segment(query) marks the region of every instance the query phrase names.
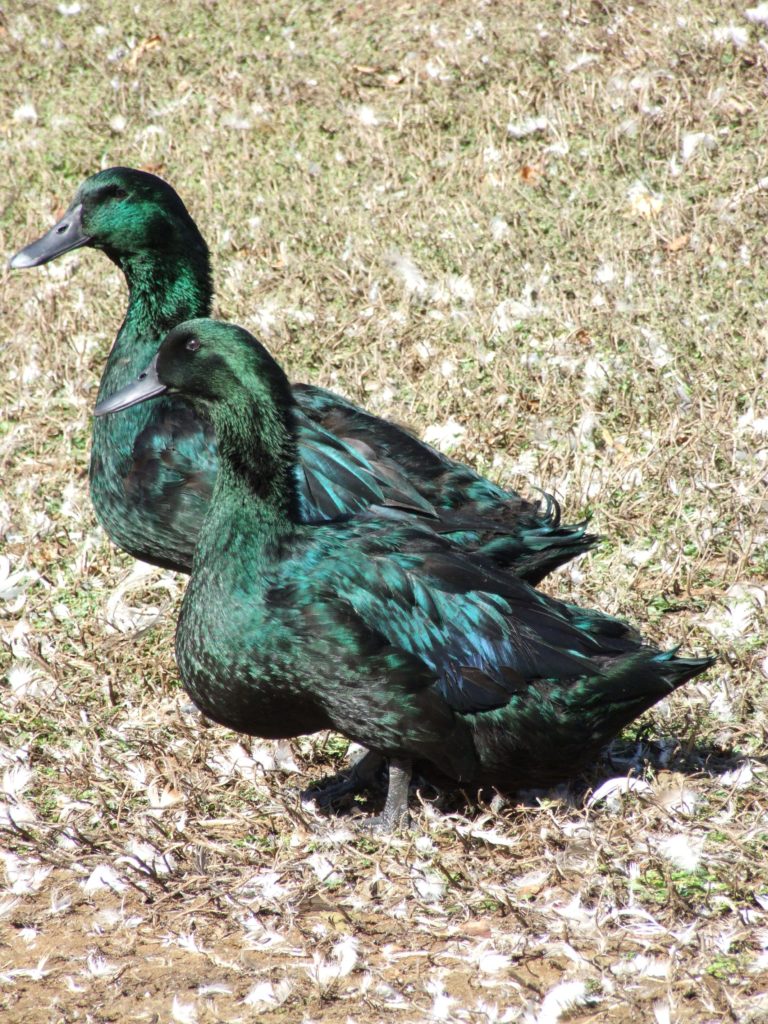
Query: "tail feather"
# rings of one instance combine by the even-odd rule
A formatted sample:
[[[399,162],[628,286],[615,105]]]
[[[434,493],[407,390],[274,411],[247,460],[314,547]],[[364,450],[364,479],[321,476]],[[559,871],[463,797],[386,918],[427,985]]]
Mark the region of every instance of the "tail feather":
[[[479,553],[493,560],[496,565],[512,569],[518,577],[535,586],[556,569],[592,549],[600,539],[598,535],[587,533],[585,523],[569,526],[558,526],[554,529],[547,525],[520,530],[513,534],[494,537],[479,548]]]
[[[504,536],[491,540],[480,550],[483,554],[492,556],[498,564],[503,564],[505,544],[509,551],[509,564],[520,578],[535,586],[550,573],[561,566],[592,549],[601,539],[599,535],[587,533],[589,519],[570,525],[562,525],[560,504],[552,494],[537,488],[542,496],[535,514],[529,518],[525,527],[521,523],[514,538]],[[510,544],[510,540],[517,543],[516,551]]]
[[[568,690],[561,689],[560,696],[566,714],[582,714],[596,721],[612,722],[618,719],[617,731],[647,709],[691,679],[703,672],[714,663],[715,658],[678,658],[676,652],[677,648],[665,652],[646,647],[616,659],[607,665],[602,676],[585,678],[579,681]]]
[[[700,674],[717,662],[716,656],[707,656],[700,658],[677,657],[678,646],[666,652],[659,652],[656,659],[661,663],[665,663],[665,672],[669,672],[673,680],[672,689],[676,688],[695,676]]]
[[[711,666],[715,658],[680,658],[674,649],[663,653],[649,646],[607,661],[600,675],[562,681],[543,680],[533,684],[523,693],[514,695],[504,707],[493,711],[465,716],[473,732],[480,765],[477,784],[491,784],[508,790],[555,784],[583,770],[618,733],[636,718],[670,693]]]

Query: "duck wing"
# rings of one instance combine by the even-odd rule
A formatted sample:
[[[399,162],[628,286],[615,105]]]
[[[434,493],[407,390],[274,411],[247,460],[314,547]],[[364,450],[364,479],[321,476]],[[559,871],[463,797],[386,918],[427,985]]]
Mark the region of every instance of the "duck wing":
[[[425,511],[425,504],[440,513],[440,530],[465,550],[480,550],[498,565],[535,584],[560,565],[594,547],[599,537],[588,533],[586,520],[572,525],[562,524],[558,502],[551,496],[543,493],[541,501],[530,502],[513,491],[505,491],[465,465],[455,462],[422,441],[402,425],[371,415],[342,397],[314,386],[295,384],[292,390],[305,420],[315,432],[325,431],[324,446],[330,434],[343,446],[345,462],[366,465],[377,480],[383,499],[374,499],[374,503],[401,505]],[[356,492],[339,488],[339,478],[328,472],[312,448],[311,459],[303,459],[311,474],[306,486],[317,506],[330,510],[346,499],[348,510],[366,508],[366,502],[356,499]],[[304,445],[304,427],[300,433],[300,443]],[[452,522],[452,513],[460,518]]]
[[[297,470],[297,481],[306,521],[330,520],[375,506],[390,506],[436,517],[436,510],[428,499],[420,492],[403,471],[391,458],[365,443],[351,442],[323,426],[298,406],[293,413],[298,434],[300,458]]]
[[[542,679],[574,679],[588,674],[601,675],[601,661],[640,646],[635,634],[626,625],[608,616],[573,608],[538,592],[479,556],[468,557],[428,527],[390,512],[386,527],[373,512],[357,516],[351,523],[327,525],[332,542],[324,545],[325,553],[305,568],[312,580],[312,590],[323,592],[329,605],[346,606],[363,626],[379,635],[387,644],[416,658],[427,670],[426,677],[453,710],[463,712],[487,710],[505,705],[513,694],[525,691],[531,682]]]

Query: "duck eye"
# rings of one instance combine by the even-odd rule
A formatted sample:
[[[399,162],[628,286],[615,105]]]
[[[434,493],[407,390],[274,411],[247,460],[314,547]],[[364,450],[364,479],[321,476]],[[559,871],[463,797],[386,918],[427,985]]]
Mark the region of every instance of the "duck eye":
[[[200,343],[199,339],[195,337],[190,337],[186,342],[185,347],[188,351],[193,352],[197,351],[200,347]]]
[[[101,191],[101,199],[122,199],[127,198],[128,193],[118,185],[106,185]]]

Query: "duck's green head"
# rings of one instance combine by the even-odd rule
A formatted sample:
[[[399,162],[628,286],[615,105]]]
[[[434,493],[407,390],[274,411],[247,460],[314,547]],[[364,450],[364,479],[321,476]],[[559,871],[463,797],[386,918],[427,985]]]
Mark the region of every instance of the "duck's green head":
[[[202,407],[215,420],[215,409],[226,407],[230,410],[276,408],[289,411],[293,404],[291,389],[285,373],[264,347],[245,328],[209,319],[196,319],[179,324],[166,336],[153,360],[137,380],[97,405],[94,413],[99,416],[124,409],[161,394],[167,393],[180,395],[197,407]]]
[[[148,252],[171,255],[178,250],[198,249],[207,257],[206,246],[186,208],[174,189],[160,178],[147,172],[114,166],[91,176],[81,184],[64,216],[44,235],[15,254],[10,261],[11,268],[24,268],[42,265],[68,251],[86,245],[101,249],[120,265],[131,258]]]

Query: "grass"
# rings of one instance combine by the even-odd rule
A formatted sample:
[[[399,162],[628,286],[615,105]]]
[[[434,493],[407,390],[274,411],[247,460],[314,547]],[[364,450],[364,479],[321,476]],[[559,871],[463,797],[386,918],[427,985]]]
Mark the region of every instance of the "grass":
[[[458,423],[453,452],[509,486],[553,490],[571,522],[589,513],[606,543],[546,585],[556,595],[636,620],[658,644],[719,653],[718,666],[636,724],[589,777],[537,798],[476,806],[426,794],[418,833],[379,843],[354,831],[355,808],[328,820],[299,805],[299,789],[342,763],[346,746],[332,736],[254,745],[190,714],[173,665],[172,622],[184,581],[155,570],[140,576],[97,528],[87,497],[87,437],[98,378],[126,302],[121,276],[98,254],[84,249],[42,270],[3,275],[0,539],[1,766],[0,1008],[6,1021],[342,1021],[760,1021],[767,1015],[765,744],[767,722],[765,292],[763,271],[768,175],[763,119],[768,29],[731,4],[390,3],[144,3],[12,4],[0,17],[5,56],[0,141],[8,168],[0,201],[0,245],[8,255],[46,229],[85,176],[112,163],[148,167],[173,182],[202,228],[214,254],[218,314],[254,329],[297,378],[329,386],[422,432]],[[646,788],[588,803],[590,787],[631,772]],[[746,30],[742,46],[718,29]]]

